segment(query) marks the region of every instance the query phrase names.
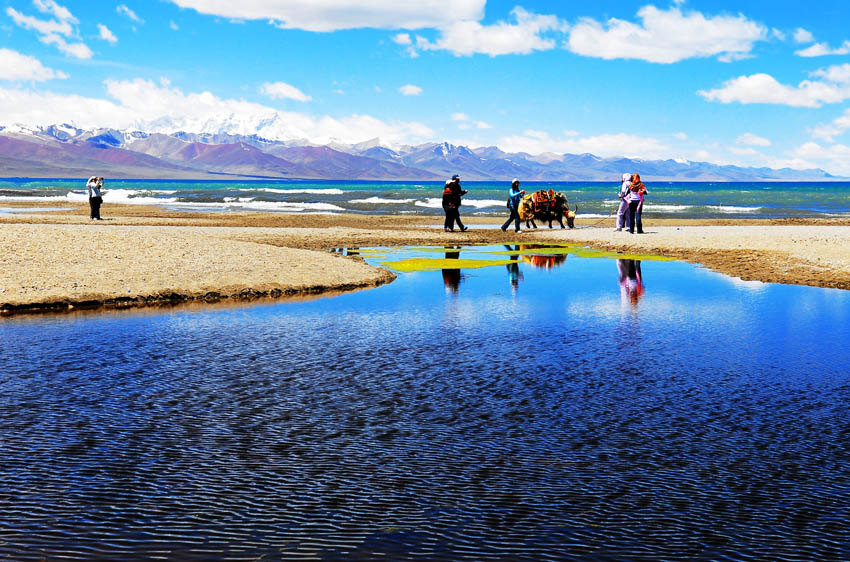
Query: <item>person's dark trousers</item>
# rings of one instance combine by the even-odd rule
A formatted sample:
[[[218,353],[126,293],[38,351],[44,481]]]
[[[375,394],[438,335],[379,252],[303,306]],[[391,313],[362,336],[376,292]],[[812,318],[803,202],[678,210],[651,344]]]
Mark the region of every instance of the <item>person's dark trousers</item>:
[[[102,203],[102,197],[89,197],[90,209],[90,218],[100,220],[100,207]]]
[[[634,233],[636,220],[636,211],[640,201],[632,201],[629,203],[628,214],[628,228],[630,233]],[[642,232],[642,228],[639,226],[638,228],[639,232]]]
[[[506,222],[502,225],[501,229],[504,231],[507,229],[513,219],[515,222],[515,230],[520,232],[520,218],[518,214],[518,209],[513,206],[509,207],[510,211],[510,215]]]
[[[459,209],[455,209],[454,212],[454,219],[459,229],[462,231],[466,230],[466,228],[463,224],[459,213]]]
[[[643,208],[643,201],[640,201],[636,211],[636,219],[637,233],[641,234],[643,233],[642,220],[641,216]]]
[[[458,212],[456,208],[444,207],[444,209],[446,216],[444,224],[444,229],[453,230],[454,224],[456,220],[459,222]]]

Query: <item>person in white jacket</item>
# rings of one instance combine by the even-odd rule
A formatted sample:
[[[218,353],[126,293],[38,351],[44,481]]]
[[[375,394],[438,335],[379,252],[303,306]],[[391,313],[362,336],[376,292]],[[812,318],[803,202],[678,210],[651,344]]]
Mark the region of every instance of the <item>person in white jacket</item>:
[[[622,231],[623,229],[626,213],[629,207],[629,203],[627,200],[631,185],[631,173],[622,173],[622,181],[621,188],[618,194],[619,204],[616,221],[616,231]]]
[[[100,177],[92,176],[87,183],[87,188],[90,206],[90,220],[102,220],[100,213],[100,208],[103,200],[102,195],[104,177]]]

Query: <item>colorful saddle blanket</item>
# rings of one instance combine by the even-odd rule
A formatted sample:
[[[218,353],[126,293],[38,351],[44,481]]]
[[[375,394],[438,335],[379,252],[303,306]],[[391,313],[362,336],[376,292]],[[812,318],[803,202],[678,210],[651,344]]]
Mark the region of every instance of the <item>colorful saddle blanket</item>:
[[[534,211],[535,213],[549,210],[554,204],[554,198],[555,194],[553,189],[547,191],[545,190],[536,191],[532,196],[532,201],[534,205]]]

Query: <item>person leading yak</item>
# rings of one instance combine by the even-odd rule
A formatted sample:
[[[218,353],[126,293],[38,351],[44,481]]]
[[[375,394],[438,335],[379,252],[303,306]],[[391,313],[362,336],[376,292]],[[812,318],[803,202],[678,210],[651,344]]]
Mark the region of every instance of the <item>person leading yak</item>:
[[[512,220],[515,221],[515,232],[521,232],[520,227],[519,207],[522,197],[525,193],[525,191],[519,189],[520,183],[518,179],[513,179],[509,192],[508,199],[508,208],[510,211],[510,215],[506,222],[502,225],[501,230],[505,233]]]

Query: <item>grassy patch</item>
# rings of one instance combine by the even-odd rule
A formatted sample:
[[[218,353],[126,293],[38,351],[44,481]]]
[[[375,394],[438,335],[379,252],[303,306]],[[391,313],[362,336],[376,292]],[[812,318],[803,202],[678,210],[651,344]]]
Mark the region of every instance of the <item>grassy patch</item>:
[[[407,273],[419,271],[430,271],[444,269],[468,269],[507,265],[514,263],[518,263],[517,260],[495,260],[428,258],[410,258],[397,261],[391,261],[383,262],[380,264],[396,271]]]

